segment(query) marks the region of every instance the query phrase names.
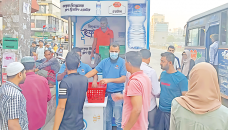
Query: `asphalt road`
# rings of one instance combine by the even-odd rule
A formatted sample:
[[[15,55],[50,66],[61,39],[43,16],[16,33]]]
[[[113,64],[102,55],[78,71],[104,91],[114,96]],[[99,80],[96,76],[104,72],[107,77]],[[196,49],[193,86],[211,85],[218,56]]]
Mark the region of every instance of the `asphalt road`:
[[[154,69],[156,70],[158,77],[159,77],[162,71],[160,65],[160,61],[161,55],[160,57],[161,53],[162,53],[166,51],[166,50],[157,49],[153,48],[151,48],[151,53],[152,53],[150,66]],[[44,128],[43,130],[51,130],[53,129],[54,121],[54,117]],[[176,52],[175,55],[180,58],[181,61],[181,56],[182,52]],[[116,130],[115,126],[113,129],[114,130]]]

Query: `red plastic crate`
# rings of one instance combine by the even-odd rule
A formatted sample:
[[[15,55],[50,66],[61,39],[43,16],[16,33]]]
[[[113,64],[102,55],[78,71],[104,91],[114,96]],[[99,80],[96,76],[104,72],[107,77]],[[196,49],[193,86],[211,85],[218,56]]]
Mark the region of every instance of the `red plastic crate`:
[[[98,86],[97,88],[92,88],[92,82],[89,82],[88,87],[87,95],[88,103],[104,103],[105,98],[105,94],[107,86],[107,84],[105,85],[100,85],[99,81],[98,84],[97,82]]]

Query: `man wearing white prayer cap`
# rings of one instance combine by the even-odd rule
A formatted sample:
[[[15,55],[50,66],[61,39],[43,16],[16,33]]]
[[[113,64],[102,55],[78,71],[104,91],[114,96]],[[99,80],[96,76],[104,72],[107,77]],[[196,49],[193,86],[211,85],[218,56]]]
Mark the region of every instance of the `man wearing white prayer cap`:
[[[19,88],[18,85],[24,83],[26,77],[25,72],[24,65],[19,62],[13,62],[8,65],[6,69],[7,75],[7,79],[6,83],[1,86],[0,89],[0,125],[0,130],[9,130],[13,129],[28,130],[28,121],[26,109],[26,100],[23,94],[22,93],[22,89]]]

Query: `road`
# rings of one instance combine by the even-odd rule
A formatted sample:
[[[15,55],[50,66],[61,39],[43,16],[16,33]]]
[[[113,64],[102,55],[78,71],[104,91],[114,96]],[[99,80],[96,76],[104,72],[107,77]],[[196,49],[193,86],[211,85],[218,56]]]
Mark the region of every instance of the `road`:
[[[158,77],[159,77],[162,71],[160,65],[160,61],[161,55],[160,57],[161,53],[162,53],[166,51],[166,50],[157,49],[153,48],[151,48],[151,53],[152,53],[150,66],[154,69],[156,70]],[[51,130],[53,129],[54,121],[54,117],[44,128],[43,130]],[[175,55],[181,59],[181,56],[182,52],[176,52]],[[117,128],[112,129],[114,130]]]

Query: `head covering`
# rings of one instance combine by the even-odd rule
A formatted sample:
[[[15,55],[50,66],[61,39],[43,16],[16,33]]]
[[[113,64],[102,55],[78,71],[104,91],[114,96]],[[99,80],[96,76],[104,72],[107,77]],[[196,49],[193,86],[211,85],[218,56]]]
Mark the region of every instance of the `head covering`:
[[[21,59],[21,63],[27,63],[30,62],[28,63],[35,62],[34,58],[30,56],[26,56]]]
[[[182,68],[181,72],[186,76],[188,76],[189,72],[190,65],[191,59],[191,54],[189,50],[184,50],[183,54],[185,52],[187,56],[187,59],[183,59],[183,55],[182,58]]]
[[[188,91],[185,96],[180,96],[182,97],[175,98],[180,105],[196,114],[204,114],[218,109],[221,105],[221,100],[220,89],[219,87],[217,73],[215,69],[211,64],[204,62],[198,64],[194,66],[190,74],[189,84],[188,87]]]
[[[23,70],[24,68],[23,64],[19,62],[12,62],[14,63],[10,63],[7,67],[6,70],[7,76],[13,76],[17,74]]]

